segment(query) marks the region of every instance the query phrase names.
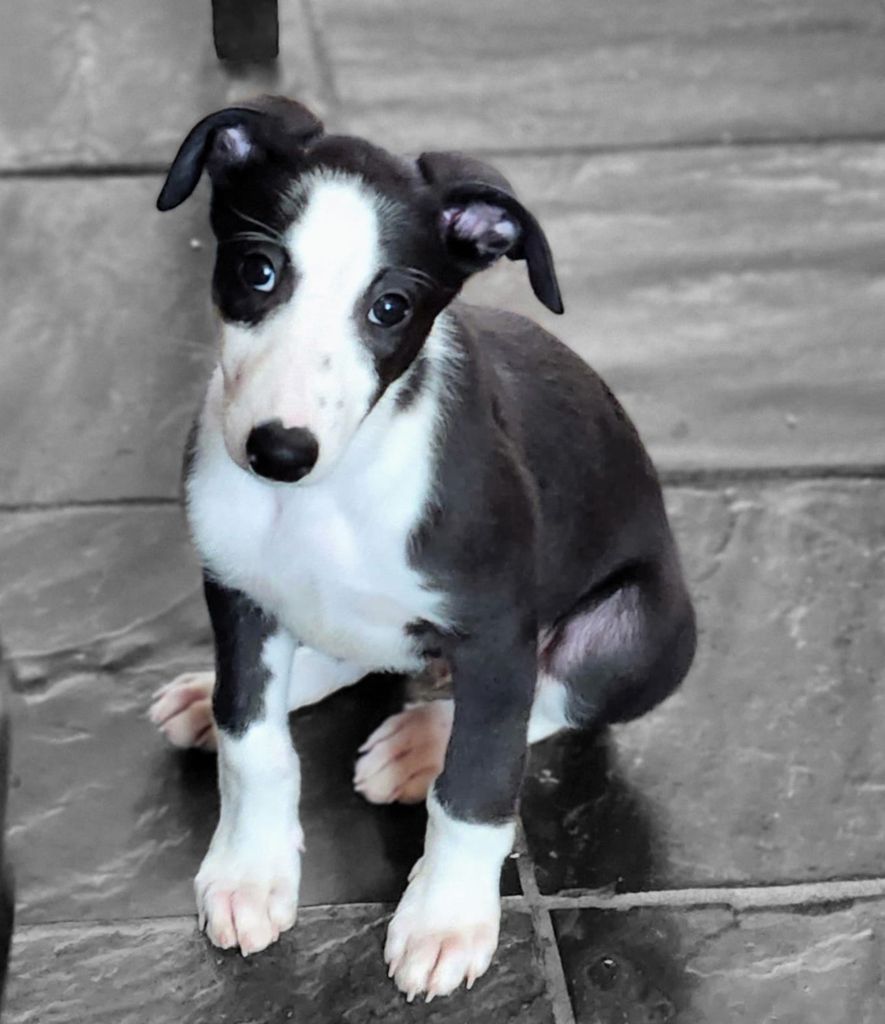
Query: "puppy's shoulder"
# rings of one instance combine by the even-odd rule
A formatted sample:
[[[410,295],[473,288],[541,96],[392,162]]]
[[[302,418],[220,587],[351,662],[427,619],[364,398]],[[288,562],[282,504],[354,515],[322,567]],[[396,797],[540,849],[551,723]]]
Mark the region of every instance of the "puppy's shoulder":
[[[600,375],[579,355],[562,341],[530,318],[510,311],[458,302],[456,306],[456,319],[464,344],[470,347],[489,368],[500,400],[517,422],[535,418],[547,419],[552,411],[566,421],[576,416],[585,421],[589,413],[596,419],[619,425],[632,435],[634,430],[622,407]]]

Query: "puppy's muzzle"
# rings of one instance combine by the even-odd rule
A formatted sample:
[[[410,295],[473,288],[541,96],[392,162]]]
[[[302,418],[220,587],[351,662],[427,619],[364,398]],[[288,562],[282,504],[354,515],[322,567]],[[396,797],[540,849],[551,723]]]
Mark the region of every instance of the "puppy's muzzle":
[[[279,482],[295,482],[307,475],[317,461],[319,449],[317,440],[310,430],[298,427],[286,428],[278,419],[261,424],[251,430],[246,443],[246,452],[249,465],[257,475]]]

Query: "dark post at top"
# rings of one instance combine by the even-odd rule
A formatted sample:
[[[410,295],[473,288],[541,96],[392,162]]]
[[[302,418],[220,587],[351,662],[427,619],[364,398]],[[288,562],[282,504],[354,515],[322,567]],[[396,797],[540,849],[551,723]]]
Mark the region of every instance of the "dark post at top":
[[[212,0],[213,16],[213,35],[216,54],[221,59],[237,61],[269,61],[278,57],[279,43],[278,0]]]

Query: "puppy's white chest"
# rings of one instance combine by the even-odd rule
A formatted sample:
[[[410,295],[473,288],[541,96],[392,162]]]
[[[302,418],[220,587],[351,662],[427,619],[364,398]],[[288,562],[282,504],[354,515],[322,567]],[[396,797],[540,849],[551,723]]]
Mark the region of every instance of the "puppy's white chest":
[[[305,492],[292,497],[306,498],[283,510],[264,538],[259,538],[261,578],[253,582],[257,591],[265,590],[265,601],[304,643],[333,655],[378,667],[400,667],[404,659],[414,661],[404,629],[410,621],[432,612],[433,601],[419,576],[407,561],[407,533],[384,523],[382,509],[365,509],[361,517],[350,509],[343,509],[329,494]]]
[[[411,670],[419,663],[405,627],[418,618],[443,623],[442,599],[408,560],[409,536],[423,513],[428,489],[420,471],[393,480],[378,466],[374,474],[364,474],[358,462],[311,486],[279,487],[266,484],[235,466],[225,453],[222,441],[204,420],[205,431],[188,487],[189,519],[196,544],[206,566],[224,584],[244,592],[275,617],[301,642],[327,654],[373,668]]]

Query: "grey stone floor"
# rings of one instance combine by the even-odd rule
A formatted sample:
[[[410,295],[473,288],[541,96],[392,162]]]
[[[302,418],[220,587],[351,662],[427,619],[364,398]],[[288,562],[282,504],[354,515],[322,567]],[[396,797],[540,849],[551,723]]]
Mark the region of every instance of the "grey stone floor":
[[[15,671],[9,841],[17,879],[17,917],[5,1019],[16,1023],[469,1021],[600,1024],[880,1024],[885,1017],[885,429],[885,2],[881,0],[562,0],[542,5],[503,0],[282,0],[282,56],[276,68],[221,67],[212,54],[208,4],[38,0],[14,6],[0,33],[0,580],[0,628]],[[534,304],[518,268],[501,268],[470,289],[473,300],[507,304],[549,323],[604,374],[635,418],[660,467],[702,623],[699,658],[683,689],[651,715],[592,742],[556,739],[535,750],[523,800],[524,839],[505,875],[506,917],[497,964],[470,994],[409,1008],[383,976],[383,923],[421,843],[421,810],[365,806],[348,788],[355,747],[402,695],[395,680],[371,680],[294,719],[305,775],[305,909],[297,927],[274,949],[247,961],[212,950],[196,932],[190,887],[217,810],[212,760],[169,753],[143,718],[151,690],[176,672],[209,663],[208,629],[176,499],[179,455],[212,349],[205,198],[163,218],[152,208],[163,168],[192,122],[230,99],[270,88],[311,104],[329,123],[400,150],[465,147],[499,164],[547,226],[561,272],[567,315],[556,321]]]

